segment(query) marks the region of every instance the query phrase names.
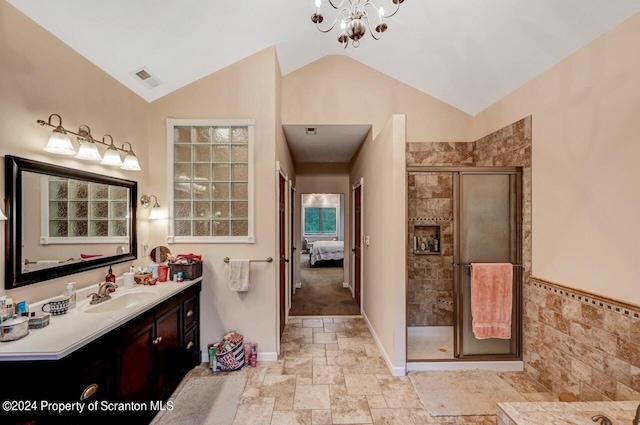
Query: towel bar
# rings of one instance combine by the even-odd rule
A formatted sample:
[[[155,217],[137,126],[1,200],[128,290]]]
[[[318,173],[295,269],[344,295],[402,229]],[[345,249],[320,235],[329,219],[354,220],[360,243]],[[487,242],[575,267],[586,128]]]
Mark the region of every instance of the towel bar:
[[[250,262],[266,262],[270,263],[273,262],[273,258],[271,257],[269,257],[265,260],[250,260]],[[231,258],[227,257],[223,259],[225,263],[229,263],[230,259]]]
[[[459,264],[455,263],[454,266],[461,266],[469,268],[471,267],[471,264]],[[523,265],[521,264],[512,264],[513,267],[523,267]]]

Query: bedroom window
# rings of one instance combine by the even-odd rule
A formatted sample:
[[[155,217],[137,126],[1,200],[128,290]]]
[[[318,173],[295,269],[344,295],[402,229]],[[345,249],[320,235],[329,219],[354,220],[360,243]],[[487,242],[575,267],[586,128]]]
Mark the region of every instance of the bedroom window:
[[[167,119],[167,147],[169,186],[169,243],[254,243],[253,151],[254,120],[175,119]]]
[[[305,235],[337,235],[337,208],[305,207]]]

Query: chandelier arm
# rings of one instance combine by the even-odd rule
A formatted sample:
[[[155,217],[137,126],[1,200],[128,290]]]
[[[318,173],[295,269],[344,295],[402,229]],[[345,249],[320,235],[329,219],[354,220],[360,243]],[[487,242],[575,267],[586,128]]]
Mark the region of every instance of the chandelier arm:
[[[376,40],[380,40],[382,35],[376,36],[374,30],[372,30],[370,20],[366,11],[362,11],[364,12],[364,15],[363,15],[367,24],[367,26],[369,30],[369,34]]]
[[[331,31],[335,26],[343,12],[348,12],[350,8],[344,7],[338,12],[338,13],[331,26],[325,29],[320,28],[320,23],[316,24],[319,31],[323,33],[327,33]]]
[[[379,13],[379,9],[375,4],[368,0],[364,3],[363,8],[369,6],[373,8],[375,10],[377,15],[380,16]],[[396,6],[395,10],[390,14],[381,16],[385,19],[392,17],[398,12],[400,7],[400,3],[397,3]]]
[[[337,10],[343,8],[343,5],[348,1],[350,5],[351,7],[352,5],[352,0],[342,0],[338,6],[334,5],[333,1],[331,0],[329,0],[330,5],[335,9]]]

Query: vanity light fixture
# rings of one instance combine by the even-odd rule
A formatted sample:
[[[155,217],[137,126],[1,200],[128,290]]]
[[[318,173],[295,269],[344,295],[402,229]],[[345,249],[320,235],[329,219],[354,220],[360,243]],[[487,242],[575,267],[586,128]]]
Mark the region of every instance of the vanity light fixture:
[[[112,136],[108,135],[103,136],[102,142],[93,138],[90,128],[86,125],[81,125],[76,133],[66,129],[62,125],[62,119],[60,115],[56,114],[51,114],[47,121],[41,120],[37,120],[38,125],[53,127],[54,129],[44,150],[51,153],[67,155],[75,155],[75,158],[92,161],[101,161],[101,164],[108,165],[118,166],[125,170],[134,171],[140,171],[141,168],[132,147],[131,143],[125,142],[121,147],[117,147],[114,142]],[[68,134],[76,135],[79,148],[77,153]],[[108,147],[103,157],[98,150],[98,144]],[[126,156],[123,162],[118,151],[124,152]],[[53,117],[57,117],[58,121],[57,125],[51,123]],[[109,142],[105,141],[107,137],[111,140]],[[128,144],[128,148],[124,147]]]
[[[151,211],[149,215],[148,219],[153,220],[160,219],[164,218],[161,211],[156,195],[142,195],[140,201],[142,207],[147,208],[151,207]],[[154,201],[153,205],[151,205],[151,201],[152,197]]]

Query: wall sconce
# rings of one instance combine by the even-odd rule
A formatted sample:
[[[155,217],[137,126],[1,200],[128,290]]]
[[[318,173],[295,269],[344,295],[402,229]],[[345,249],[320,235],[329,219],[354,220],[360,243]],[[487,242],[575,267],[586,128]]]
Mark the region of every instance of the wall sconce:
[[[81,125],[77,132],[66,130],[62,125],[62,119],[60,115],[56,114],[51,114],[46,122],[43,120],[37,120],[37,123],[42,126],[49,126],[54,128],[53,132],[44,150],[51,153],[66,155],[75,155],[75,158],[92,161],[101,161],[101,164],[117,166],[124,170],[137,171],[142,170],[136,156],[133,151],[131,143],[125,141],[122,147],[117,147],[114,143],[112,136],[108,134],[102,137],[102,141],[93,138],[89,127],[85,125]],[[77,153],[68,134],[76,135],[79,146],[79,149]],[[100,155],[97,144],[108,146],[104,156]],[[51,123],[53,117],[58,117],[58,122],[57,126]],[[122,160],[118,151],[122,151],[126,154],[124,162]],[[124,148],[126,144],[130,145],[128,149]],[[104,141],[108,137],[110,142]]]
[[[1,208],[0,211],[0,221],[8,220],[7,219],[7,218],[3,212]]]
[[[147,208],[151,207],[151,211],[148,218],[151,220],[162,219],[164,218],[162,213],[156,196],[154,195],[146,196],[148,195],[143,195],[140,200],[142,207]],[[155,199],[153,205],[151,205],[151,198]]]

